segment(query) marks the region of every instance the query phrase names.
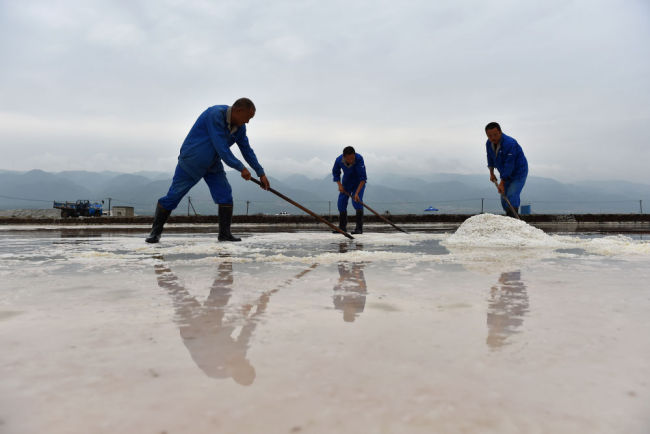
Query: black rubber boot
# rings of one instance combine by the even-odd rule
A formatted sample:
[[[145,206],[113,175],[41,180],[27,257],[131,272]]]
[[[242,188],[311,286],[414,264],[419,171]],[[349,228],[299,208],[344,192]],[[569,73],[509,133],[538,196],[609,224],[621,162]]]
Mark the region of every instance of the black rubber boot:
[[[361,210],[356,210],[356,226],[354,230],[353,229],[352,234],[363,234],[363,209],[359,209]]]
[[[339,224],[338,226],[342,231],[347,232],[347,211],[345,211],[339,213]],[[337,231],[331,231],[334,233],[340,233]]]
[[[227,204],[219,204],[219,209],[218,213],[219,221],[219,230],[218,241],[225,241],[236,242],[241,241],[242,238],[234,237],[231,232],[231,226],[233,211],[233,205]]]
[[[165,209],[158,203],[155,211],[153,224],[152,229],[150,235],[144,240],[148,243],[158,243],[162,234],[164,225],[172,212]]]

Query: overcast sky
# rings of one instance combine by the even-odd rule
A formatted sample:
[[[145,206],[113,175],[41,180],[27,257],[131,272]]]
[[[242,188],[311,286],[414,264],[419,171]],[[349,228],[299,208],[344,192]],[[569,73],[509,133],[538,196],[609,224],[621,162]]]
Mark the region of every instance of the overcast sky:
[[[198,115],[211,104],[230,104],[239,96],[251,97],[259,110],[247,129],[251,143],[269,176],[298,172],[314,178],[324,176],[345,145],[353,145],[365,158],[370,181],[374,171],[421,175],[433,172],[486,173],[484,124],[494,120],[519,141],[528,157],[531,175],[568,180],[606,178],[650,182],[650,4],[649,0],[437,1],[193,1],[183,0],[119,1],[0,1],[0,169],[61,171],[72,169],[125,171],[159,170],[173,172],[181,143]]]

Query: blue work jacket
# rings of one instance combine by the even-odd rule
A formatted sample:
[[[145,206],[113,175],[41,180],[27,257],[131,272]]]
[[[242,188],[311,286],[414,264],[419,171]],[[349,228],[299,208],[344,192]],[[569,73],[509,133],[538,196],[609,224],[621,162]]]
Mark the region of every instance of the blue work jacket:
[[[517,180],[526,178],[528,173],[528,165],[527,160],[521,147],[515,139],[502,133],[501,145],[496,156],[489,139],[486,143],[486,150],[488,167],[495,167],[499,172],[500,178],[506,181]]]
[[[365,165],[363,158],[360,154],[355,153],[355,161],[352,165],[348,166],[344,162],[342,154],[336,158],[332,169],[333,181],[337,182],[341,181],[341,170],[343,173],[343,178],[342,183],[348,190],[348,187],[356,187],[362,181],[367,181]]]
[[[205,110],[199,117],[188,134],[181,148],[178,163],[184,171],[197,181],[210,172],[224,171],[222,161],[234,169],[240,171],[244,168],[243,163],[235,157],[230,148],[236,142],[243,157],[258,176],[264,175],[264,170],[257,160],[256,156],[249,143],[246,133],[246,125],[242,125],[232,134],[228,128],[227,115],[228,105],[216,105]]]

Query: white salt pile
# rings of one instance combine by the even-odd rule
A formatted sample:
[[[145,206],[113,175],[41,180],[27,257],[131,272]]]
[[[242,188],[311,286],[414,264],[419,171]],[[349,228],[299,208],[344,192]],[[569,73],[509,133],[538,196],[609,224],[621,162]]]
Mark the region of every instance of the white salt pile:
[[[440,243],[450,249],[459,248],[466,250],[478,250],[482,248],[509,247],[544,249],[579,248],[593,254],[610,256],[627,255],[640,255],[645,256],[650,254],[650,242],[644,241],[636,241],[628,237],[621,235],[601,237],[590,239],[558,235],[550,236],[543,231],[530,225],[523,221],[508,217],[489,214],[482,214],[468,218],[455,232]],[[521,251],[516,254],[521,255]]]
[[[0,217],[17,218],[42,218],[61,219],[61,210],[57,209],[12,209],[10,210],[0,210]]]
[[[553,237],[566,243],[567,247],[571,247],[575,246],[593,254],[612,256],[638,256],[642,257],[650,254],[650,242],[646,241],[636,241],[629,237],[620,234],[618,235],[601,237],[586,240],[574,237],[559,236]]]
[[[489,214],[481,214],[472,217],[463,222],[456,232],[441,243],[446,246],[481,247],[558,247],[559,242],[541,230],[529,225],[523,221],[508,217]]]

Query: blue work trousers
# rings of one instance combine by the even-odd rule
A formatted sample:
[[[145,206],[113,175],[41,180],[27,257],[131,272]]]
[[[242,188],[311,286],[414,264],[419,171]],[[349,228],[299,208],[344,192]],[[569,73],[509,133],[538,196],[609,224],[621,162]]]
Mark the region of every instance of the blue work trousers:
[[[339,193],[337,205],[339,213],[347,211],[348,202],[350,198],[343,193]],[[356,191],[359,185],[357,184],[353,186],[348,186],[344,185],[344,189],[354,197]],[[364,206],[360,203],[352,200],[352,204],[355,210],[362,210]],[[359,197],[362,202],[365,189],[366,185],[364,185],[359,193]]]
[[[507,181],[504,182],[504,186],[505,194],[515,210],[519,213],[520,199],[520,195],[525,183],[527,178],[526,177]],[[507,203],[502,196],[501,203],[504,211],[508,212],[509,208]]]
[[[171,185],[167,194],[158,201],[163,208],[169,211],[174,210],[178,205],[182,199],[199,180],[195,180],[188,174],[181,167],[177,165]],[[221,166],[221,170],[206,173],[203,178],[208,186],[213,200],[217,204],[228,204],[232,205],[233,201],[231,187],[227,179],[225,172]]]

